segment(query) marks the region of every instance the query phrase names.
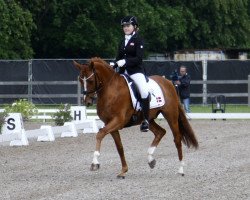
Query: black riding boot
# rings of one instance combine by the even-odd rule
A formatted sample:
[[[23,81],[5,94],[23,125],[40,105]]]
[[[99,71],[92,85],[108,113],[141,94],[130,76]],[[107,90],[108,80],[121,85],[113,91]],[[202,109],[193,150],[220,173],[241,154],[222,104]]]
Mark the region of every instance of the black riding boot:
[[[147,98],[143,99],[141,99],[141,105],[144,119],[140,127],[140,130],[143,132],[147,132],[149,129],[149,111],[150,103],[149,105],[150,93]]]

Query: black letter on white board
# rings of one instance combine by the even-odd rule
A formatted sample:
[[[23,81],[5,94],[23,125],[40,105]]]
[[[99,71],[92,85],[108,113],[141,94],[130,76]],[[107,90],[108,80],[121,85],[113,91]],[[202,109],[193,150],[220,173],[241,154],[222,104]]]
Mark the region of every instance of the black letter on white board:
[[[7,121],[7,129],[10,130],[14,130],[16,126],[14,122],[16,121],[12,118],[9,118]]]
[[[79,111],[78,115],[75,110],[74,112],[74,119],[75,121],[78,116],[80,121],[81,119],[81,111]]]

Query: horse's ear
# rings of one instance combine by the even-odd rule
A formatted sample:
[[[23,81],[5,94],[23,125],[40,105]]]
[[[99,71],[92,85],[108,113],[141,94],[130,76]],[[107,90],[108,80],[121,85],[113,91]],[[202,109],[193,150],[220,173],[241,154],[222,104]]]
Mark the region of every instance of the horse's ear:
[[[81,70],[81,64],[80,64],[77,62],[73,60],[73,65],[79,70]]]

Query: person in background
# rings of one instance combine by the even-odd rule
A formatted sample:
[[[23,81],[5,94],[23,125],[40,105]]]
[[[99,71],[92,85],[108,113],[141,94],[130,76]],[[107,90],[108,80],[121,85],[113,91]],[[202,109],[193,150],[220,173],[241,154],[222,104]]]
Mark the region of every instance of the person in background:
[[[190,113],[190,81],[191,79],[187,72],[187,67],[182,65],[179,70],[180,76],[174,83],[176,85],[177,85],[180,98],[181,102],[183,103],[184,107],[186,113]]]
[[[149,90],[147,86],[147,83],[142,64],[142,60],[144,55],[144,43],[138,32],[139,26],[136,16],[126,16],[121,20],[121,24],[123,31],[124,37],[120,43],[118,48],[118,52],[116,58],[116,63],[113,67],[115,68],[118,67],[134,81],[138,88],[140,93],[141,99],[140,101],[144,120],[143,121],[139,129],[143,132],[147,132],[149,129],[149,107],[150,95]]]

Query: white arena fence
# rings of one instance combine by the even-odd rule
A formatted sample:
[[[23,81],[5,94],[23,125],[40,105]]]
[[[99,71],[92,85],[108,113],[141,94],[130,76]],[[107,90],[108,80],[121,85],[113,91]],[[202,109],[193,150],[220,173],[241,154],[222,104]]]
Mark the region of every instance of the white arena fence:
[[[188,119],[250,119],[250,113],[187,113],[186,115]],[[38,111],[38,115],[33,116],[32,119],[37,119],[48,120],[52,119],[52,114],[57,112],[59,110],[57,109],[39,109]],[[86,119],[90,119],[91,120],[95,119],[96,120],[100,120],[98,116],[97,117],[97,113],[96,109],[86,109]],[[158,119],[163,119],[163,116],[160,114],[158,117]]]
[[[38,114],[31,117],[33,118],[30,119],[36,120],[34,119],[44,120],[42,121],[46,122],[46,120],[50,120],[54,119],[52,117],[52,115],[55,113],[59,111],[59,109],[38,109]],[[86,109],[86,118],[91,120],[98,119],[100,118],[97,116],[97,112],[96,109]]]
[[[188,119],[250,119],[250,113],[187,113],[186,115]],[[32,117],[33,120],[41,120],[45,122],[47,121],[45,120],[50,120],[54,119],[52,117],[53,114],[59,111],[59,109],[38,109],[38,114],[33,116]],[[91,120],[100,120],[98,116],[97,117],[97,113],[96,109],[86,109],[86,119]],[[158,117],[158,119],[163,119],[163,116],[160,114]],[[4,110],[5,109],[0,109],[0,112],[3,112]]]
[[[29,144],[29,139],[34,138],[38,141],[54,141],[56,137],[77,137],[79,133],[96,133],[100,130],[98,129],[104,125],[100,120],[98,122],[93,116],[90,120],[86,118],[86,107],[82,106],[71,106],[71,114],[74,120],[70,122],[65,122],[63,126],[51,126],[47,124],[42,126],[38,129],[30,130],[25,130],[24,127],[22,117],[20,113],[9,113],[9,115],[6,119],[6,122],[2,130],[2,134],[0,134],[0,143],[6,142],[10,142],[10,146],[23,146]],[[52,120],[52,114],[58,112],[60,109],[39,109],[37,115],[32,117],[33,120],[43,120],[45,123],[45,120]],[[5,110],[1,109],[0,112]],[[91,114],[94,111],[90,111]]]
[[[46,122],[46,120],[53,120],[52,115],[59,111],[59,109],[37,109],[38,111],[37,115],[32,116],[31,119],[36,120],[43,120],[41,121]],[[99,116],[98,118],[96,109],[86,109],[86,118],[89,119],[99,119]],[[0,109],[0,112],[3,112],[4,110],[5,109]]]
[[[9,142],[10,140],[10,146],[24,146],[29,145],[29,139],[37,139],[37,141],[42,142],[55,141],[56,136],[57,137],[77,137],[79,133],[97,133],[99,129],[98,128],[97,123],[94,121],[90,121],[86,120],[82,122],[67,122],[62,126],[53,126],[43,125],[38,129],[28,130],[22,129],[13,133],[9,134],[4,134],[0,135],[0,143],[3,142]]]
[[[188,119],[250,119],[250,113],[187,113],[186,115]],[[42,120],[52,119],[51,115],[59,110],[57,109],[39,109],[38,111],[39,115],[33,116],[32,119],[44,119]],[[97,117],[97,113],[96,109],[86,109],[86,119],[90,119],[91,120],[95,119],[96,120],[100,120],[98,116]],[[160,114],[158,117],[158,119],[163,119],[163,116]]]
[[[97,133],[100,127],[104,126],[103,125],[96,113],[96,109],[87,109],[84,106],[86,117],[85,115],[81,121],[77,121],[67,122],[62,126],[56,126],[42,125],[39,129],[29,130],[24,130],[23,126],[20,130],[19,130],[10,134],[0,134],[0,144],[4,142],[10,142],[10,146],[21,146],[29,144],[29,139],[34,138],[38,141],[50,141],[50,142],[54,141],[56,137],[77,137],[79,133]],[[188,119],[224,119],[222,120],[231,119],[250,119],[250,113],[187,113],[186,115]],[[52,120],[52,114],[53,114],[59,111],[59,109],[38,109],[38,114],[32,117],[33,120],[42,120],[44,123],[47,120]],[[163,116],[160,114],[158,117],[159,120],[163,119]],[[3,109],[0,109],[0,113],[4,111]],[[21,115],[20,113],[17,114]],[[20,123],[23,124],[23,122]]]

